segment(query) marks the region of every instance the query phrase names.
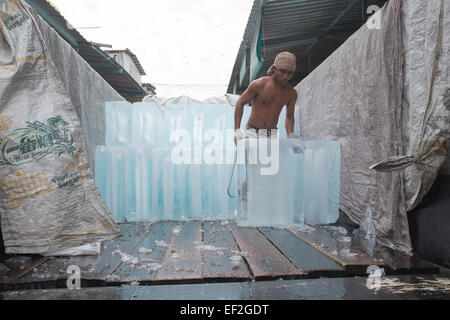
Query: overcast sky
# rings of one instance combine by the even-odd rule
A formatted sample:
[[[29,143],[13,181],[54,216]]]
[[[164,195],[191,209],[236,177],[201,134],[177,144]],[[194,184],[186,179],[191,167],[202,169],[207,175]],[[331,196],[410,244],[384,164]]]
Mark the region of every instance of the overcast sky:
[[[175,97],[183,94],[199,99],[225,94],[233,66],[252,6],[253,0],[87,0],[51,0],[68,22],[73,26],[89,41],[112,45],[114,50],[128,48],[137,56],[147,75],[141,80],[156,85],[158,97]],[[88,29],[90,27],[101,27]]]

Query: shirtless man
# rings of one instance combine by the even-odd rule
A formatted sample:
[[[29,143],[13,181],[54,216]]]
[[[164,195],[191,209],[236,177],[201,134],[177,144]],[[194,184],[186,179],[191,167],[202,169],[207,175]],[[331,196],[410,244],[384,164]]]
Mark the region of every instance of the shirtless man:
[[[234,116],[235,123],[234,142],[245,137],[240,128],[244,105],[252,102],[252,110],[246,128],[246,135],[251,137],[264,136],[268,137],[277,135],[277,127],[279,116],[285,104],[287,107],[286,113],[285,128],[289,138],[299,138],[294,133],[294,115],[295,105],[297,98],[297,92],[288,82],[292,77],[296,67],[296,57],[292,53],[286,52],[282,52],[276,56],[275,62],[269,69],[266,76],[253,81],[239,99],[236,104]]]

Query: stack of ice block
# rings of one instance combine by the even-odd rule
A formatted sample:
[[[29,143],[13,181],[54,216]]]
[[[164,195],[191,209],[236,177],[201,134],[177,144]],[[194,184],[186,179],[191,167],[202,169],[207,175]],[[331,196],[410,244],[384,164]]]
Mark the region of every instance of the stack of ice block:
[[[168,220],[213,218],[222,219],[231,219],[236,209],[235,199],[228,198],[227,191],[232,165],[206,164],[173,164],[171,157],[171,151],[167,149],[152,148],[151,146],[131,146],[99,146],[96,151],[96,172],[95,179],[101,193],[114,218],[118,221],[138,221],[162,219]],[[234,194],[236,189],[236,181],[233,186]]]
[[[233,165],[235,148],[233,137],[234,119],[234,108],[229,106],[216,106],[192,104],[186,105],[166,105],[162,107],[153,102],[137,103],[131,104],[127,102],[111,102],[106,104],[106,145],[97,147],[96,151],[95,180],[102,196],[116,221],[137,221],[163,219],[234,219],[236,210],[236,198],[230,198],[227,192]],[[175,139],[180,131],[186,137],[190,163],[178,163],[172,159],[172,154],[182,140]],[[213,154],[212,161],[205,154],[213,144],[220,144],[220,155]],[[231,189],[232,195],[237,193],[237,177],[232,180]],[[243,118],[243,123],[247,122],[250,111],[246,106]]]
[[[229,198],[227,191],[235,157],[235,147],[233,139],[234,117],[234,108],[229,106],[216,106],[197,104],[160,106],[154,102],[137,103],[113,102],[106,104],[106,145],[96,147],[95,180],[101,194],[117,222],[127,221],[201,219],[234,219],[237,211],[239,225],[284,225],[294,223],[304,223],[313,224],[334,222],[338,217],[340,160],[339,142],[329,141],[295,141],[287,139],[284,128],[279,129],[279,168],[276,174],[264,176],[260,174],[261,165],[238,165],[231,186],[231,194],[239,196],[235,198]],[[181,154],[189,160],[179,164],[173,157],[182,141],[186,147]],[[305,150],[301,153],[293,153],[294,143],[304,144]],[[250,108],[246,106],[242,121],[243,128],[250,114]],[[208,151],[215,145],[215,151],[211,154],[214,161],[208,161]],[[284,124],[284,109],[278,122]]]

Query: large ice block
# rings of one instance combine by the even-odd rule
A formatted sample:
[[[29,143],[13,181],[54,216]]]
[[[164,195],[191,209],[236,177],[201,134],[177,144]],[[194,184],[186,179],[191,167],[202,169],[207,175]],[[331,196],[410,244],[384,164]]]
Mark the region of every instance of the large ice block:
[[[335,141],[302,141],[298,139],[282,139],[246,139],[241,142],[245,147],[247,160],[245,164],[239,165],[239,187],[238,224],[242,226],[275,226],[307,223],[311,225],[333,223],[338,219],[340,160],[340,143]],[[272,141],[275,149],[270,153],[272,157],[271,162],[263,163],[260,158],[261,141]],[[251,158],[254,154],[259,155],[252,164]],[[273,163],[278,161],[278,167]],[[273,170],[269,170],[271,166]]]

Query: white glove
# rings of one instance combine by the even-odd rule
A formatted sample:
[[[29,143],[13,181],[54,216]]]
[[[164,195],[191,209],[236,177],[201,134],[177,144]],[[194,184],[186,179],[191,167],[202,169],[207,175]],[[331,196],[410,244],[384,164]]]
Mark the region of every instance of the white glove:
[[[302,153],[304,152],[304,148],[303,143],[300,139],[300,136],[299,136],[294,133],[290,133],[288,136],[288,139],[296,139],[292,141],[293,147],[294,154],[295,153]]]
[[[238,140],[246,138],[245,137],[245,136],[243,132],[239,129],[235,129],[234,134],[234,141],[237,146],[237,144]]]

